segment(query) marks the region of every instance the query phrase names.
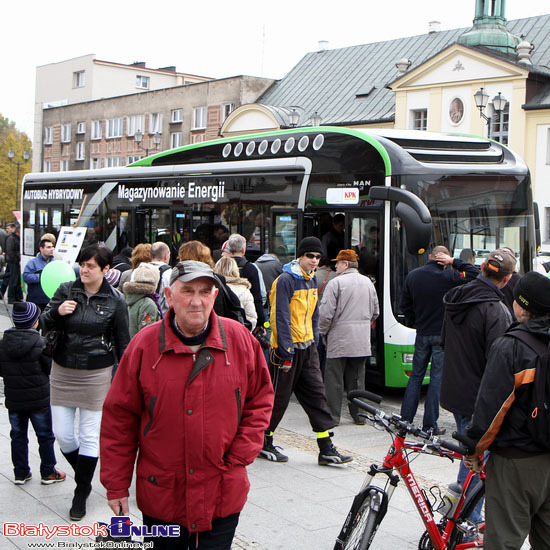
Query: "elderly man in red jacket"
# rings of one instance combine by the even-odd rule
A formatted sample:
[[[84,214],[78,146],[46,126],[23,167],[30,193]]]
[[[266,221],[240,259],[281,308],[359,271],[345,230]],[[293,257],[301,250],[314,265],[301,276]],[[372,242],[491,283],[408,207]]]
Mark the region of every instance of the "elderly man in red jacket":
[[[145,541],[154,541],[155,549],[176,548],[229,550],[249,488],[246,466],[252,462],[262,447],[264,430],[268,427],[273,401],[273,390],[262,350],[258,342],[244,326],[230,319],[218,317],[213,310],[218,282],[210,267],[201,262],[183,261],[172,270],[170,286],[164,290],[170,308],[164,319],[140,331],[132,340],[123,356],[104,405],[101,432],[101,480],[107,491],[108,503],[115,514],[128,515],[128,496],[137,454],[137,500],[145,526],[180,525],[180,538],[145,537]]]

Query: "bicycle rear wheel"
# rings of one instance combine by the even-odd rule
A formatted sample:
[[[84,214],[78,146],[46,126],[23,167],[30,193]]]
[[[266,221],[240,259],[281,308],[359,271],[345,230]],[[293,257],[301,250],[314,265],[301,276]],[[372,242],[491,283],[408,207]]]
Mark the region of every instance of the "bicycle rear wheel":
[[[360,502],[355,501],[349,513],[343,531],[346,536],[339,538],[335,548],[337,550],[367,550],[370,546],[379,525],[387,510],[387,494],[377,487],[367,487],[362,493],[363,497]]]

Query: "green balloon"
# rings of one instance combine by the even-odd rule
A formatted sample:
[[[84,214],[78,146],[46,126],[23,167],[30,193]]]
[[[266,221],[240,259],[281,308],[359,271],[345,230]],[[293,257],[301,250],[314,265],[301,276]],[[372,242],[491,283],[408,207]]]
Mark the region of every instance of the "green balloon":
[[[40,280],[40,284],[45,294],[51,299],[60,285],[65,282],[73,281],[77,278],[73,268],[66,262],[61,260],[53,260],[46,265],[41,274]]]

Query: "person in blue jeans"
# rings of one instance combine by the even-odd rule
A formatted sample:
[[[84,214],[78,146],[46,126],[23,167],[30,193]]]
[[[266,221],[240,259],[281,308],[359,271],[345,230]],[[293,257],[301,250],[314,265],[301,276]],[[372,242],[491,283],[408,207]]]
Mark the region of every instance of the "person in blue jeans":
[[[14,468],[15,484],[22,485],[32,478],[28,457],[28,425],[30,421],[35,431],[39,446],[41,483],[47,485],[64,481],[66,474],[55,469],[56,463],[50,404],[49,377],[51,361],[44,353],[46,343],[37,330],[40,310],[36,304],[28,302],[16,302],[13,308],[12,316],[15,328],[6,330],[0,344],[0,374],[4,379],[5,403],[9,413],[12,461]]]
[[[425,265],[411,271],[406,277],[400,304],[401,310],[410,325],[416,328],[415,351],[413,357],[413,365],[401,407],[401,416],[405,421],[413,422],[419,403],[422,384],[431,358],[430,381],[427,392],[422,426],[424,430],[431,430],[437,435],[442,435],[446,431],[438,426],[440,393],[443,363],[443,350],[440,344],[440,338],[444,317],[443,296],[451,289],[476,278],[479,272],[477,267],[467,262],[451,257],[448,250],[445,246],[438,245],[433,248]]]

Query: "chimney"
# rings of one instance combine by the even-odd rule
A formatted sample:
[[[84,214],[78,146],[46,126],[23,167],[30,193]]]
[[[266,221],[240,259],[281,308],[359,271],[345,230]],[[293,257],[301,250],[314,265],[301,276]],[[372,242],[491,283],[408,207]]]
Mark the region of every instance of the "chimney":
[[[531,57],[531,53],[534,49],[534,45],[524,39],[523,41],[519,43],[516,47],[517,53],[519,58],[519,62],[522,63],[532,65]]]
[[[330,43],[326,40],[322,40],[318,41],[318,51],[326,51],[328,48],[328,44]]]
[[[141,68],[145,68],[146,66],[146,62],[139,61],[135,61],[130,65]]]
[[[175,73],[176,71],[176,66],[165,66],[167,67],[162,67],[158,69],[156,70],[158,70]]]
[[[428,25],[429,25],[429,32],[430,34],[440,32],[441,28],[441,23],[438,21],[430,21]]]

